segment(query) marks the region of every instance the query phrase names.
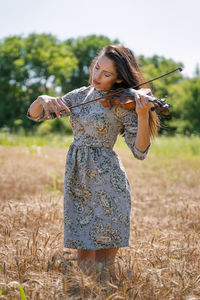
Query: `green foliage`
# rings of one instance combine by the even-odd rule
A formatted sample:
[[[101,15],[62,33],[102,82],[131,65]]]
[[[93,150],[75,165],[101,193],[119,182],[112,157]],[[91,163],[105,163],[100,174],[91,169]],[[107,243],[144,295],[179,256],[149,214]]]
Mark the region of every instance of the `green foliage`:
[[[199,116],[200,112],[200,77],[190,79],[184,79],[179,85],[175,85],[171,86],[170,90],[171,98],[173,102],[172,113],[173,111],[173,116],[170,122],[170,126],[173,126],[178,129],[176,131],[184,134],[189,135],[193,133],[200,135],[200,120]]]
[[[77,61],[72,50],[68,45],[64,44],[55,37],[49,34],[48,35],[44,34],[40,35],[34,34],[30,34],[25,40],[25,44],[27,53],[26,58],[26,63],[28,64],[29,72],[31,72],[31,76],[28,78],[29,84],[34,81],[35,85],[39,83],[40,87],[40,92],[47,93],[50,87],[56,87],[60,86],[63,81],[72,76],[72,72],[77,65]]]
[[[62,43],[55,37],[49,34],[30,34],[27,38],[17,37],[17,36],[6,38],[0,42],[0,108],[1,114],[0,127],[5,126],[16,128],[15,119],[21,120],[24,127],[29,128],[33,127],[33,122],[32,122],[26,118],[26,112],[31,103],[41,94],[47,94],[56,95],[56,88],[60,87],[62,82],[71,76],[74,68],[76,69],[77,61],[70,47]]]
[[[14,119],[19,118],[23,115],[23,104],[25,100],[26,94],[22,87],[25,85],[25,79],[28,75],[28,73],[24,66],[24,62],[23,58],[25,51],[24,42],[21,37],[10,37],[0,42],[0,112],[1,110],[0,128],[4,125],[11,126]]]

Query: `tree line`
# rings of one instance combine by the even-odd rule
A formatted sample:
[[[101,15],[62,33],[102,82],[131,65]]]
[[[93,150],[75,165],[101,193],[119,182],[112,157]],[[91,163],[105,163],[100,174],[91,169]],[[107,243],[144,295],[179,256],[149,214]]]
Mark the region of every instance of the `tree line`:
[[[90,35],[83,37],[71,38],[61,42],[57,37],[50,34],[36,34],[32,33],[26,37],[18,36],[6,37],[0,41],[0,128],[9,128],[11,131],[15,131],[19,128],[24,128],[26,132],[36,130],[39,132],[69,130],[65,120],[57,120],[49,121],[47,125],[34,123],[26,117],[26,113],[29,106],[39,95],[44,94],[55,96],[62,95],[70,91],[79,87],[88,85],[89,70],[89,66],[92,60],[103,47],[109,44],[120,43],[118,39],[112,40],[105,36],[101,35]],[[187,134],[200,134],[200,120],[199,116],[200,96],[200,72],[198,66],[195,72],[193,78],[186,78],[182,74],[177,72],[172,75],[156,81],[151,85],[154,95],[159,98],[168,97],[167,100],[171,105],[170,112],[170,116],[166,118],[161,117],[162,127],[160,133],[171,135],[176,133]],[[151,79],[178,67],[184,65],[180,62],[176,62],[171,59],[167,59],[162,56],[155,55],[151,57],[145,57],[141,54],[137,59],[146,79]]]

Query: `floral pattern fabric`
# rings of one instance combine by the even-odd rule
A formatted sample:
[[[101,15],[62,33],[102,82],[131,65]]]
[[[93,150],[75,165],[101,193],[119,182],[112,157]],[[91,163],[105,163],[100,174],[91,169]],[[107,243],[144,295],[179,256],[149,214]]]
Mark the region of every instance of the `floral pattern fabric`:
[[[64,246],[68,248],[83,249],[98,249],[120,247],[125,247],[129,245],[130,223],[131,198],[130,193],[130,186],[123,166],[117,154],[112,150],[120,131],[124,128],[126,142],[133,154],[138,159],[143,159],[147,156],[148,148],[144,153],[137,150],[135,146],[135,140],[137,132],[137,116],[135,109],[129,110],[125,110],[117,106],[111,108],[103,107],[100,102],[95,102],[71,109],[70,120],[74,136],[74,139],[69,149],[66,160],[64,191]],[[105,92],[96,90],[92,86],[80,88],[69,93],[62,97],[62,101],[69,107],[84,102],[103,96]],[[28,112],[28,117],[36,121],[42,121],[47,119],[45,109],[43,109],[42,115],[37,118],[32,118]],[[51,112],[51,118],[56,118],[55,113]],[[62,118],[68,114],[64,111],[62,111]]]

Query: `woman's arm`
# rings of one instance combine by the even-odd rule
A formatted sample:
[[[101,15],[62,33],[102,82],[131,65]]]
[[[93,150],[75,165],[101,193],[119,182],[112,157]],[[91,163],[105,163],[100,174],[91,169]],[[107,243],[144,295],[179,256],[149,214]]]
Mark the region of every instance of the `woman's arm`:
[[[146,150],[150,145],[150,139],[149,120],[149,111],[152,106],[152,105],[145,96],[141,95],[137,95],[136,100],[135,98],[136,104],[136,111],[138,119],[138,126],[136,138],[135,143],[135,148],[141,152],[147,151]]]
[[[66,104],[65,103],[61,98],[52,97],[47,95],[41,95],[32,103],[28,110],[27,116],[31,119],[38,122],[49,119],[55,118],[59,118],[65,116],[70,115],[70,111]]]
[[[149,111],[152,105],[148,100],[146,100],[145,96],[141,96],[136,99],[136,109],[126,110],[116,106],[116,116],[118,117],[122,127],[124,129],[124,133],[125,141],[128,146],[131,150],[133,154],[137,159],[141,160],[145,159],[149,149],[150,145],[150,139],[149,116]]]
[[[90,88],[91,87],[82,87],[69,92],[61,97],[54,97],[46,95],[42,95],[37,98],[31,105],[28,110],[27,115],[27,117],[34,121],[39,122],[46,120],[65,117],[70,115],[70,110],[68,107],[72,106],[76,101],[81,101],[85,96]]]
[[[138,114],[138,129],[136,138],[135,143],[135,148],[141,152],[145,152],[148,147],[149,147],[150,143],[150,138],[149,121],[149,114],[148,112],[143,114]]]

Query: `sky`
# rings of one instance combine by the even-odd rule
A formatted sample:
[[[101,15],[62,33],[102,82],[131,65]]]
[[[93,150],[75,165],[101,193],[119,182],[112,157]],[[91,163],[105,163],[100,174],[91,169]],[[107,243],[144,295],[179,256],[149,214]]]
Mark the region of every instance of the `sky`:
[[[104,35],[112,39],[118,39],[123,45],[132,49],[135,55],[142,55],[149,57],[155,54],[171,59],[178,63],[182,62],[184,65],[183,75],[193,77],[197,63],[200,68],[200,0],[111,0],[17,0],[0,0],[0,40],[8,36],[19,35],[26,36],[31,33],[50,33],[57,36],[61,41],[71,37],[75,38],[92,34],[100,35]]]

